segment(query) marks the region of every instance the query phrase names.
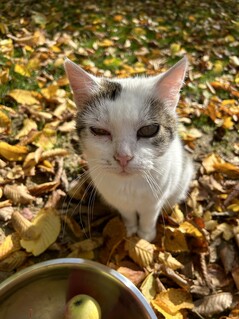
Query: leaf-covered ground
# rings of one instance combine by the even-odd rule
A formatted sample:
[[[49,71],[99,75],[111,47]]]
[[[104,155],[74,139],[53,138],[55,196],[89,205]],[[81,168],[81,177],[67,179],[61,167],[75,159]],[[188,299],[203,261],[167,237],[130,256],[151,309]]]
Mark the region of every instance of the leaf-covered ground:
[[[239,318],[238,290],[239,286],[239,141],[238,137],[239,123],[239,22],[238,18],[239,6],[238,1],[181,1],[177,0],[79,1],[8,1],[2,0],[0,4],[0,219],[0,282],[17,271],[39,261],[62,257],[81,257],[98,261],[118,270],[137,285],[151,304],[159,318]],[[95,75],[125,77],[143,74],[152,75],[162,72],[182,57],[186,52],[190,61],[190,68],[178,109],[180,119],[179,132],[194,160],[196,173],[186,202],[163,214],[159,219],[157,240],[151,244],[137,238],[126,238],[124,226],[116,212],[111,211],[101,203],[89,184],[83,182],[87,164],[81,152],[74,129],[75,108],[63,68],[64,57],[68,57]]]

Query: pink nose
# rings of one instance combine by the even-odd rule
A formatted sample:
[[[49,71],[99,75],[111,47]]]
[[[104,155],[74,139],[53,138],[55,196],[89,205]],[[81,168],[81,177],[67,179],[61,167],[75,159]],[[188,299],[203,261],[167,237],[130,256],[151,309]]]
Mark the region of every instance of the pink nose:
[[[114,155],[114,159],[119,163],[121,167],[126,167],[128,164],[133,158],[133,156],[127,155],[121,155],[116,153],[116,155]]]

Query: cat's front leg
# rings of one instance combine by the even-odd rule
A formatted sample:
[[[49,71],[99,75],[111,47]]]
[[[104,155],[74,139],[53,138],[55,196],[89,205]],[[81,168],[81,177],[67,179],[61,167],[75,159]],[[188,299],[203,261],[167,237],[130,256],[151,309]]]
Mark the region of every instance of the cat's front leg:
[[[156,225],[159,214],[160,213],[161,205],[156,207],[151,207],[146,210],[142,212],[139,212],[139,225],[137,233],[139,237],[146,240],[150,242],[154,240],[156,236]]]
[[[137,226],[138,221],[137,220],[137,216],[136,212],[122,212],[122,211],[120,212],[124,222],[126,228],[127,234],[128,238],[129,237],[137,233],[138,225]]]

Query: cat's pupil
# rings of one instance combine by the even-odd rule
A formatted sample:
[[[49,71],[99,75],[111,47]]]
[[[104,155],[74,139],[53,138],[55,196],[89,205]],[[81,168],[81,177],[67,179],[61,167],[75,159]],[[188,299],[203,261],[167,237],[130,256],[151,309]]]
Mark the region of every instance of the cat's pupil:
[[[140,128],[137,132],[137,137],[140,138],[150,138],[155,136],[159,131],[159,124],[153,124],[145,126],[144,126]]]
[[[90,130],[93,135],[102,136],[110,136],[111,134],[110,132],[106,130],[101,128],[91,127],[90,126]]]

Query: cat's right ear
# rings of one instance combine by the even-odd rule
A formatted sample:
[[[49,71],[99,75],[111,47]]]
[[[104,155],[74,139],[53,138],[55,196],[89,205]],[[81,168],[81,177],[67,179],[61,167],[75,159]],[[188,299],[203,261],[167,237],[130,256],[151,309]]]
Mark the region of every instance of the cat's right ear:
[[[81,108],[87,100],[89,100],[92,94],[96,91],[98,87],[97,78],[92,75],[89,74],[76,64],[70,60],[66,58],[64,63],[64,67],[71,87],[74,95],[74,99],[76,104],[78,108]]]

